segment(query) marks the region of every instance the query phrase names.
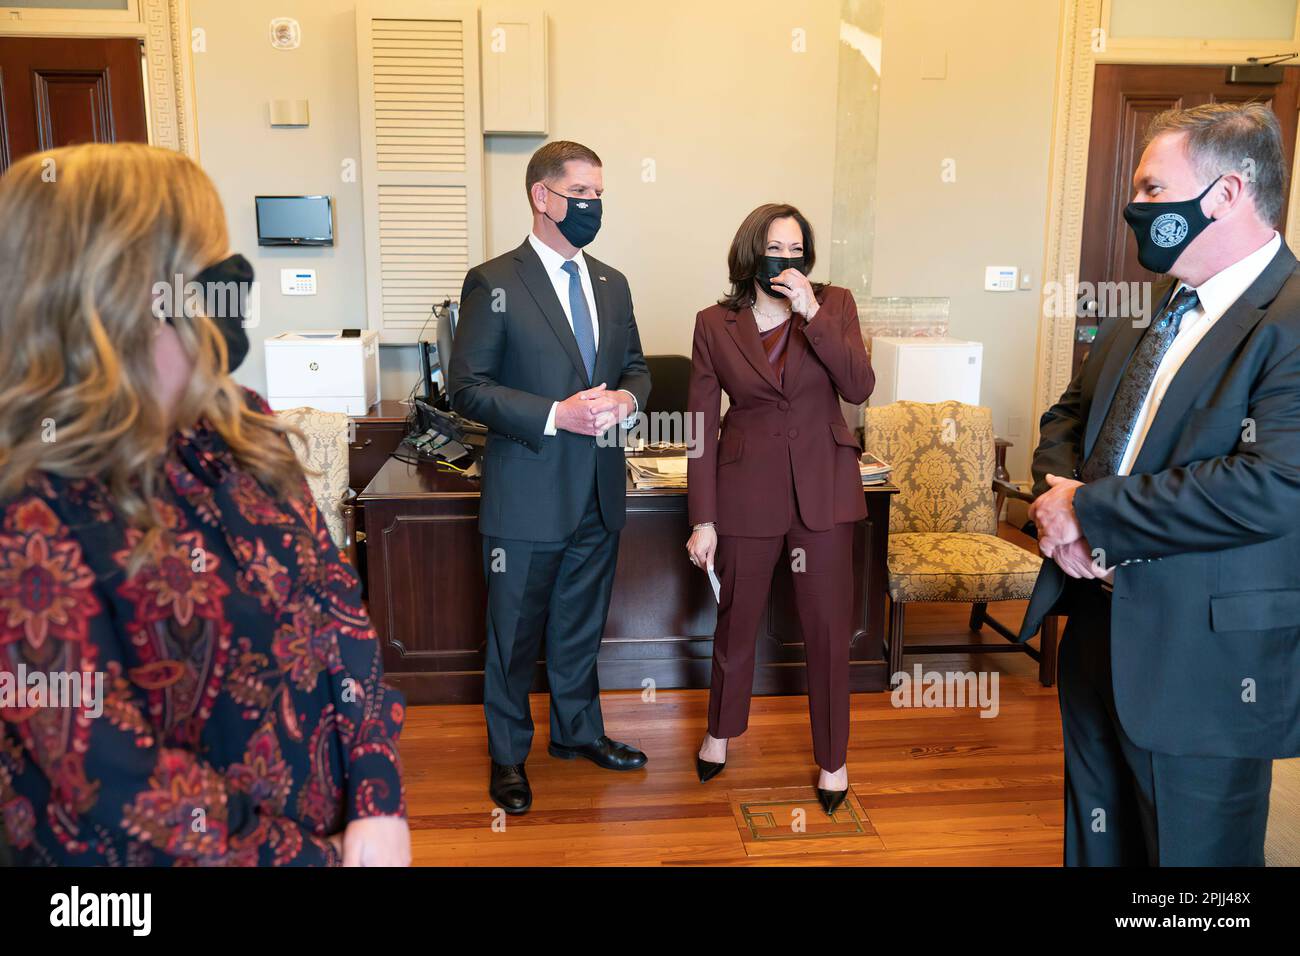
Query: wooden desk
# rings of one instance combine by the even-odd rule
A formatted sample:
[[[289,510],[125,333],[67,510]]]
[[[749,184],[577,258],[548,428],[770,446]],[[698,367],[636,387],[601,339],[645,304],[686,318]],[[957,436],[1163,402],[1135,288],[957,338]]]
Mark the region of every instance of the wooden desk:
[[[486,595],[478,521],[478,483],[432,465],[415,466],[389,459],[360,496],[366,514],[369,607],[384,649],[385,672],[412,704],[481,702],[482,698]],[[628,489],[627,523],[621,534],[613,595],[599,660],[602,689],[640,689],[651,679],[659,688],[708,687],[716,606],[707,576],[689,563],[684,547],[688,534],[685,491],[641,491]],[[866,490],[869,517],[860,524],[854,547],[854,572],[858,583],[851,648],[850,687],[855,691],[884,690],[888,683],[883,649],[888,515],[893,486],[883,485]],[[779,563],[759,640],[755,692],[761,694],[806,693],[803,650],[798,630],[788,565]],[[546,689],[544,667],[539,660],[533,690]]]
[[[384,400],[374,404],[366,415],[353,417],[354,440],[349,450],[349,487],[359,492],[369,484],[405,436],[407,429],[407,420],[410,414],[410,406],[396,400]]]

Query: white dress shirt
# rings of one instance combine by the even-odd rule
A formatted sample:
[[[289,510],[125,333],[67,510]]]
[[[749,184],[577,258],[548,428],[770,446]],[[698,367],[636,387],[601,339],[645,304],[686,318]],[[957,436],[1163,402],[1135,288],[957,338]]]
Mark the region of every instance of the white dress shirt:
[[[1195,288],[1198,295],[1198,304],[1183,315],[1175,338],[1161,359],[1151,386],[1140,410],[1127,446],[1117,471],[1117,475],[1128,476],[1170,385],[1184,363],[1211,328],[1256,280],[1276,254],[1281,244],[1281,236],[1274,231],[1273,237],[1260,248],[1220,271]],[[1109,584],[1114,583],[1114,566],[1107,568],[1101,580]],[[1173,291],[1175,296],[1183,288],[1193,288],[1181,282]]]
[[[1176,337],[1161,359],[1151,386],[1140,410],[1126,450],[1117,471],[1117,475],[1128,475],[1171,383],[1184,362],[1212,327],[1257,279],[1280,248],[1281,238],[1275,231],[1273,237],[1258,249],[1212,276],[1195,289],[1199,299],[1198,304],[1183,315]],[[1174,294],[1184,288],[1192,288],[1180,283]]]
[[[562,268],[567,260],[530,231],[528,241],[539,257],[546,273],[552,284],[571,329],[575,327],[570,298],[571,276]],[[600,333],[598,316],[590,271],[580,249],[572,259],[577,265],[584,295],[586,299],[593,329],[593,343],[598,350]],[[555,435],[557,431],[555,420],[558,402],[551,407],[544,431],[545,435]],[[624,424],[628,425],[636,415],[639,407],[636,397],[629,392],[625,392],[632,397],[634,409]]]

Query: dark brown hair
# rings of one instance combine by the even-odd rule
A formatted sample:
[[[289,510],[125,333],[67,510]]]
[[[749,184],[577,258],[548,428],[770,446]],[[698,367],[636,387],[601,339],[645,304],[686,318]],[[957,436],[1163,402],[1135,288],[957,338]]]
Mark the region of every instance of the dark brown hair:
[[[564,175],[567,163],[571,161],[584,161],[596,166],[603,166],[601,159],[593,150],[579,143],[561,140],[545,144],[536,151],[530,159],[526,169],[526,189],[531,203],[531,186],[539,182],[545,183]]]
[[[1259,102],[1243,103],[1211,103],[1180,110],[1168,110],[1154,117],[1147,131],[1144,147],[1161,134],[1187,132],[1186,152],[1206,185],[1225,172],[1243,171],[1259,218],[1268,225],[1276,225],[1281,216],[1286,198],[1286,169],[1279,122],[1270,108]]]
[[[729,281],[732,287],[729,293],[718,302],[734,312],[750,307],[755,301],[754,285],[760,260],[766,255],[767,237],[770,226],[776,219],[793,218],[799,224],[803,238],[805,272],[811,272],[816,260],[813,228],[797,207],[787,204],[764,204],[752,211],[741,224],[732,242],[728,256]],[[813,283],[814,294],[819,295],[825,287],[825,283]]]

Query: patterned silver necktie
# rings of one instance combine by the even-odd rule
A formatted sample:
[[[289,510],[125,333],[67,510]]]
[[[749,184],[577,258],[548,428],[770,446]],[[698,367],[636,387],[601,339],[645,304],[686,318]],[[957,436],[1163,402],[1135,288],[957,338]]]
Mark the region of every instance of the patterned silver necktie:
[[[1080,479],[1085,482],[1117,474],[1137,422],[1140,411],[1153,383],[1162,359],[1177,336],[1182,317],[1199,303],[1196,290],[1182,288],[1164,311],[1147,329],[1133,354],[1106,415],[1093,448],[1080,473]]]

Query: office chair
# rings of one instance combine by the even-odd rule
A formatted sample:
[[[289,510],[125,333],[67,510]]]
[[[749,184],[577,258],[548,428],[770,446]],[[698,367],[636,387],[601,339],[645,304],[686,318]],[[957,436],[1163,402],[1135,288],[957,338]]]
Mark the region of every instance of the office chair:
[[[687,409],[688,393],[691,364],[689,357],[677,355],[649,355],[646,359],[652,380],[652,388],[644,411],[647,415],[656,412],[670,412],[685,413]]]

